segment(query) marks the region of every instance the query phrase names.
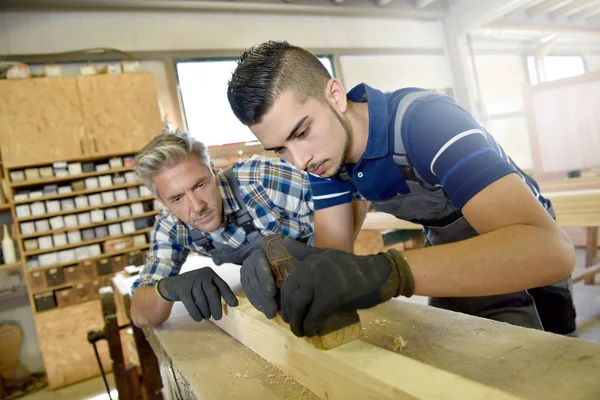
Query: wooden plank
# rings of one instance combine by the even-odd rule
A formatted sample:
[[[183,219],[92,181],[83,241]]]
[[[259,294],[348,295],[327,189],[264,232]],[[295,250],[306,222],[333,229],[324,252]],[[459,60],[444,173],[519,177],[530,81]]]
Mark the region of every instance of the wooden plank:
[[[572,276],[572,283],[574,284],[585,280],[589,284],[594,284],[594,276],[600,273],[600,264],[586,267],[586,269]]]
[[[378,231],[397,229],[421,230],[424,228],[420,225],[416,224],[406,221],[398,219],[390,214],[385,213],[381,212],[368,212],[365,218],[365,220],[362,226],[362,229],[367,230],[380,230]]]
[[[561,400],[600,399],[600,382],[596,376],[600,366],[600,344],[519,327],[413,303],[407,300],[394,299],[371,309],[359,311],[363,327],[363,341],[390,352],[395,352],[419,362],[528,399]],[[193,321],[181,304],[176,303],[169,319],[162,325],[144,331],[162,364],[170,368],[171,381],[186,398],[242,398],[248,400],[302,399],[315,398],[310,391],[280,372],[276,363],[268,362],[210,323]],[[216,267],[208,257],[192,256],[184,264],[182,272],[210,265],[237,293],[239,289],[239,266],[227,264]],[[289,351],[266,350],[277,362],[291,363],[306,374],[311,373],[309,364],[298,364],[292,351],[300,340],[292,336],[283,336],[292,346]],[[254,339],[261,343],[268,340],[260,336],[262,332],[245,330],[242,324],[233,328],[241,335],[258,336]],[[397,383],[414,378],[403,370],[390,371]],[[433,375],[416,377],[424,385],[438,385]],[[135,277],[131,277],[129,282],[122,282],[120,291],[128,291]],[[400,348],[395,344],[398,337],[402,337],[406,345]],[[330,380],[331,374],[317,379]],[[353,399],[360,396],[351,394],[348,398]],[[444,393],[441,398],[449,398]],[[469,395],[465,399],[475,398]]]
[[[291,376],[323,399],[430,399],[434,398],[447,399],[516,399],[517,397],[501,391],[469,380],[362,341],[356,340],[326,351],[317,349],[306,340],[297,338],[290,331],[267,319],[246,300],[239,295],[240,304],[234,308],[224,305],[224,316],[221,320],[212,322],[275,366]],[[435,385],[426,383],[435,381]]]

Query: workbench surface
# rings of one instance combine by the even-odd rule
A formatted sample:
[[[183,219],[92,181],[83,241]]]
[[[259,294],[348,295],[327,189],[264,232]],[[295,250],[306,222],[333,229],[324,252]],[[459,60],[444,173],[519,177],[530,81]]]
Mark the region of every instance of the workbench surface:
[[[364,341],[394,351],[394,339],[400,335],[406,344],[399,353],[433,366],[528,399],[600,399],[600,344],[518,327],[426,306],[403,300],[395,299],[372,309],[360,311]],[[220,399],[224,398],[257,399],[315,399],[313,394],[211,323],[204,321],[199,324],[190,318],[182,304],[178,303],[174,307],[170,319],[160,326],[144,330],[161,363],[169,363],[182,398]],[[215,266],[210,259],[199,256],[189,257],[184,267],[184,271],[211,265],[235,290],[239,290],[239,267],[231,265]],[[131,279],[120,281],[120,292],[126,291]],[[398,379],[402,379],[402,371],[398,371]]]

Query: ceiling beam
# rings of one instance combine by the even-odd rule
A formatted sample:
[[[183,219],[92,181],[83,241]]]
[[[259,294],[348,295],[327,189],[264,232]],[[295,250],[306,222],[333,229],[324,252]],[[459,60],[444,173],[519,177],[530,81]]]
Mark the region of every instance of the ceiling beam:
[[[506,15],[508,17],[515,15],[522,15],[524,10],[528,9],[546,0],[531,0],[526,2],[520,6],[516,8]]]
[[[502,18],[495,21],[487,27],[492,28],[518,30],[544,31],[549,32],[592,35],[597,36],[600,32],[600,26],[594,26],[583,21],[574,21],[570,22],[566,20],[551,21],[550,19],[533,19],[524,17],[520,18],[515,17],[511,18]]]
[[[594,5],[594,3],[589,0],[576,0],[567,5],[553,11],[550,15],[553,18],[560,18],[568,16],[574,13],[578,12]]]
[[[437,0],[415,0],[415,7],[419,9],[425,8]]]
[[[489,24],[498,19],[503,17],[507,14],[511,13],[527,4],[531,4],[532,0],[488,0],[484,1],[478,0],[463,0],[458,2],[450,8],[448,18],[453,20],[454,27],[458,29],[460,33],[466,34],[473,30]]]
[[[587,8],[580,11],[571,15],[569,19],[573,21],[584,20],[588,19],[600,13],[600,4],[597,4],[592,7]]]
[[[295,3],[271,2],[260,0],[253,2],[206,0],[0,0],[4,9],[12,9],[29,11],[34,9],[41,10],[102,10],[121,11],[142,10],[165,11],[211,12],[252,13],[300,15],[323,15],[349,17],[366,17],[390,19],[405,18],[427,20],[439,20],[447,13],[442,10],[437,7],[430,9],[416,9],[412,4],[402,3],[383,9],[366,2],[362,5],[341,7],[327,2],[317,5],[304,5]]]
[[[538,4],[536,6],[532,7],[527,10],[527,15],[533,18],[546,14],[559,9],[562,7],[567,6],[575,0],[549,0]]]

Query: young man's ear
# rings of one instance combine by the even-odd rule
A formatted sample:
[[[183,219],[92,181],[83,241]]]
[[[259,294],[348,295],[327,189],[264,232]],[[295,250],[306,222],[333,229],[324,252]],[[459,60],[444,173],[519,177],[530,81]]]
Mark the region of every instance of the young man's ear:
[[[345,112],[347,108],[347,98],[345,89],[341,81],[336,78],[331,78],[327,83],[325,90],[325,97],[335,109],[341,113]]]

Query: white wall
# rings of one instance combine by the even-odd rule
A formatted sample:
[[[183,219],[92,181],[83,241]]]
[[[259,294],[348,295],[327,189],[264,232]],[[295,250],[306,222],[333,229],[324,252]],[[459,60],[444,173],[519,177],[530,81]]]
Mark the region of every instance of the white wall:
[[[587,71],[589,72],[596,71],[600,70],[600,55],[596,54],[586,54],[588,55],[584,55],[584,58],[586,63]]]
[[[364,82],[375,88],[385,91],[392,91],[404,87],[420,87],[430,89],[442,89],[452,87],[452,76],[446,56],[440,55],[388,55],[374,56],[340,56],[342,67],[344,82],[348,89],[359,83]]]
[[[522,169],[531,169],[533,165],[531,157],[527,127],[527,122],[524,112],[524,100],[523,91],[524,85],[528,84],[528,77],[523,58],[520,54],[476,54],[475,61],[482,98],[489,118],[487,128],[505,150]]]

